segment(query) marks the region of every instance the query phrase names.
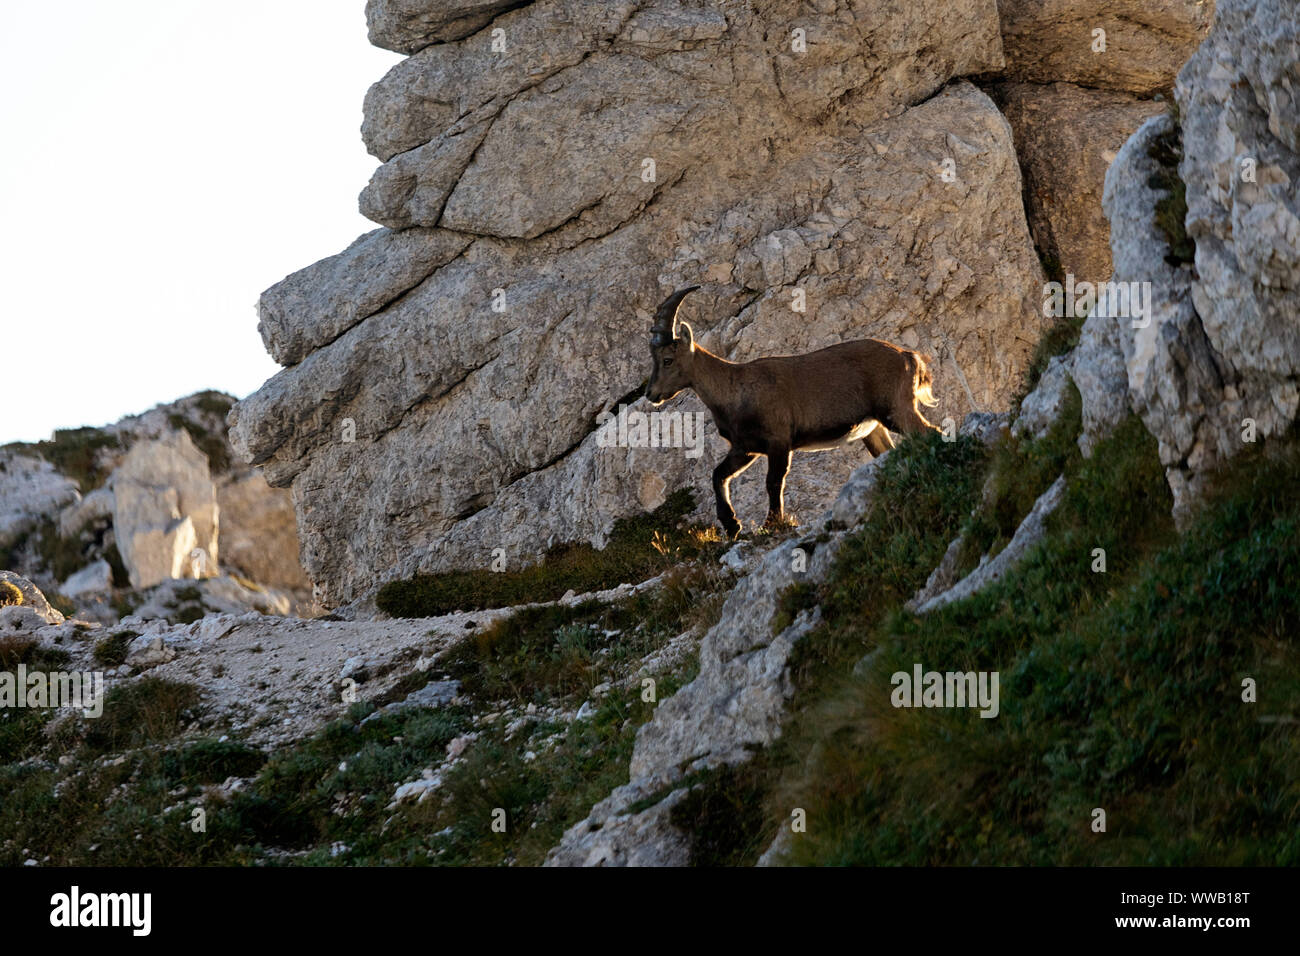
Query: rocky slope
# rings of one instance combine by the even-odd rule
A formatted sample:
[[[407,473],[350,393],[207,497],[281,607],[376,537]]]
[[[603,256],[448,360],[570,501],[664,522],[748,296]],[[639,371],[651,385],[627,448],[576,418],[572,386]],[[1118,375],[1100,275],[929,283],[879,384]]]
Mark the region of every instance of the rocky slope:
[[[221,393],[203,392],[103,427],[60,430],[47,443],[12,444],[0,449],[0,566],[32,578],[72,610],[103,622],[115,621],[127,608],[150,604],[156,588],[176,579],[188,579],[212,595],[216,606],[281,608],[310,606],[309,585],[298,559],[296,521],[288,492],[270,488],[260,474],[232,455],[224,421],[234,399]],[[229,576],[233,575],[281,593],[267,602]]]
[[[0,734],[17,753],[16,794],[66,788],[98,799],[96,842],[52,853],[35,838],[38,797],[1,816],[0,858],[76,863],[106,851],[113,861],[653,865],[717,862],[989,862],[1098,862],[1288,860],[1282,841],[1231,821],[1288,821],[1292,805],[1241,792],[1235,779],[1285,787],[1289,744],[1265,718],[1294,710],[1283,665],[1294,655],[1291,598],[1265,582],[1296,567],[1285,455],[1294,448],[1300,235],[1296,204],[1300,16],[1285,0],[1222,0],[1208,38],[1209,6],[1189,2],[1000,4],[915,5],[884,21],[865,3],[725,5],[370,1],[371,39],[410,56],[367,96],[364,138],[383,164],[361,200],[382,228],[267,291],[261,303],[263,339],[285,369],[230,413],[232,442],[293,495],[307,572],[349,621],[250,614],[220,578],[160,583],[134,615],[100,626],[63,619],[27,580],[11,579],[26,604],[0,610],[7,651],[94,667],[111,654],[117,706],[141,689],[184,697],[173,733],[104,752],[93,728]],[[804,526],[722,545],[701,529],[675,568],[601,592],[385,621],[359,600],[385,580],[430,571],[481,572],[501,547],[511,575],[559,542],[608,539],[616,518],[649,512],[682,486],[700,491],[722,443],[711,434],[701,459],[679,449],[602,447],[594,422],[643,379],[648,312],[667,289],[696,281],[705,286],[687,316],[711,347],[739,359],[869,334],[934,351],[943,416],[962,423],[958,435],[912,440],[878,461],[843,453],[809,459],[787,492]],[[879,703],[888,669],[922,652],[1004,673],[1006,719],[993,727],[917,721]],[[67,527],[116,515],[116,505],[77,494],[58,472],[19,456],[0,528],[20,528],[33,508]],[[1034,250],[1078,280],[1149,284],[1151,312],[1136,317],[1112,287],[1084,317],[1043,326],[1044,274]],[[1245,469],[1283,482],[1205,515],[1198,510],[1233,458],[1282,448]],[[1272,689],[1266,716],[1225,711],[1215,695],[1257,669]],[[1126,811],[1121,839],[1080,844],[1072,835],[1099,798]],[[226,484],[232,512],[287,534],[284,512],[242,499],[244,477]],[[200,804],[220,822],[210,837],[186,843],[164,835]],[[195,750],[233,758],[188,778],[167,768]],[[1204,795],[1217,765],[1259,754],[1269,762],[1234,769],[1225,792]],[[979,800],[984,787],[1032,822],[1022,833]],[[157,461],[193,458],[185,438],[158,434]],[[643,542],[656,561],[674,553],[667,526]],[[1110,51],[1079,53],[1097,22],[1110,33]],[[154,528],[191,498],[174,481]],[[753,483],[737,495],[743,518],[760,513]],[[1175,811],[1189,803],[1217,808],[1186,826]],[[120,452],[98,450],[89,465],[119,468]],[[1198,740],[1211,717],[1229,746]],[[940,822],[916,826],[918,802]]]

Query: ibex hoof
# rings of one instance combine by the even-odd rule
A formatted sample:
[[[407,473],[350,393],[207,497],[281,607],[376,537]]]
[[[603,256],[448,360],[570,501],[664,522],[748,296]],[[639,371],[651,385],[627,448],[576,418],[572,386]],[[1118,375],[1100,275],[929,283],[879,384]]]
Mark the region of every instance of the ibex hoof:
[[[787,513],[781,514],[769,513],[763,527],[769,530],[778,530],[797,527],[798,523],[795,517]]]
[[[728,521],[724,520],[721,522],[725,533],[729,538],[734,539],[740,535],[743,526],[735,519]]]

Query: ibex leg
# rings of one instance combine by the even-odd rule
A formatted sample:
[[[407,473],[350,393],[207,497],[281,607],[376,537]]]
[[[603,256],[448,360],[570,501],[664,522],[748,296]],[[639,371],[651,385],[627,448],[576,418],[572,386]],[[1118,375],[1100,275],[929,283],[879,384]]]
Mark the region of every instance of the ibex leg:
[[[736,537],[741,529],[729,497],[729,484],[732,478],[744,471],[757,459],[758,455],[733,449],[713,471],[713,484],[716,500],[718,518],[729,537]]]

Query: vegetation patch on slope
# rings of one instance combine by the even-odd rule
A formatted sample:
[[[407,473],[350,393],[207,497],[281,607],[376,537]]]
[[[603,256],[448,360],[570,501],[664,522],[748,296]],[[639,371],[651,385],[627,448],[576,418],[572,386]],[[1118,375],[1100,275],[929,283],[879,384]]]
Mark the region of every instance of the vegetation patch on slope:
[[[313,736],[267,755],[239,740],[195,735],[190,710],[196,699],[194,687],[146,677],[113,689],[98,720],[25,709],[19,722],[0,722],[0,757],[23,762],[0,766],[0,865],[20,865],[30,858],[49,865],[538,865],[564,832],[627,777],[636,732],[664,699],[693,677],[697,662],[692,645],[667,647],[684,630],[702,631],[715,619],[733,575],[714,564],[696,563],[672,570],[660,586],[609,604],[532,608],[449,649],[387,694],[359,703]],[[461,679],[461,696],[443,708],[379,708],[434,680]],[[396,788],[436,772],[441,778],[427,799],[396,801]],[[34,643],[0,647],[4,661],[34,660]],[[654,699],[648,699],[638,670],[653,658]],[[202,810],[203,828],[195,830],[196,810]],[[120,640],[102,651],[115,657]]]
[[[83,495],[101,486],[108,475],[100,466],[98,453],[101,449],[121,447],[117,436],[93,427],[54,430],[52,440],[39,442],[32,446],[35,452],[55,466],[57,470],[76,481]]]
[[[829,593],[838,612],[806,639],[815,666],[803,668],[787,732],[740,783],[723,781],[719,787],[764,795],[766,819],[761,831],[735,837],[746,862],[802,809],[807,832],[791,833],[791,861],[799,864],[1284,865],[1300,863],[1300,752],[1295,739],[1300,687],[1295,622],[1300,602],[1290,584],[1300,575],[1300,438],[1294,435],[1243,454],[1226,469],[1195,523],[1179,536],[1168,519],[1171,501],[1154,440],[1132,416],[1093,455],[1075,464],[1063,502],[1048,520],[1048,536],[1007,579],[968,599],[919,618],[900,609],[908,588],[890,589],[873,552],[842,552],[833,577],[862,583],[856,619]],[[976,709],[894,708],[892,675],[919,664],[927,671],[996,671],[1000,676],[1000,714],[984,720]],[[899,486],[885,484],[874,507],[888,511],[898,507]],[[1096,809],[1106,811],[1106,831],[1093,832]],[[1096,570],[1097,548],[1105,551],[1105,571]],[[1258,698],[1243,700],[1249,678]]]
[[[549,551],[539,563],[517,570],[483,570],[422,575],[384,585],[376,596],[378,608],[396,617],[430,617],[462,610],[476,610],[555,600],[571,590],[581,594],[645,580],[684,560],[720,553],[725,544],[716,529],[684,524],[684,518],[695,508],[694,494],[685,489],[673,493],[661,506],[651,513],[617,520],[605,548],[598,550],[585,543],[563,544]]]
[[[963,541],[958,560],[958,571],[963,574],[973,569],[984,555],[995,555],[1008,543],[1037,500],[1061,474],[1073,479],[1083,459],[1076,443],[1081,427],[1081,396],[1072,381],[1068,386],[1060,414],[1046,434],[1037,439],[1019,438],[1008,433],[994,446],[984,481],[980,502],[963,526]]]

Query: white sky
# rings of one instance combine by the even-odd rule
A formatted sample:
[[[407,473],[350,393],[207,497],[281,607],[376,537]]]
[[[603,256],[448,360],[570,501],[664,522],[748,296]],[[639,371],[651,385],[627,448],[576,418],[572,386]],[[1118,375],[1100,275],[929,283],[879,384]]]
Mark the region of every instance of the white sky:
[[[207,387],[245,396],[278,369],[261,345],[254,305],[260,292],[287,274],[337,252],[374,225],[358,215],[356,199],[378,162],[366,153],[359,134],[363,95],[401,56],[371,47],[366,38],[363,0],[29,0],[0,2],[0,321],[4,360],[0,372],[0,441],[47,439],[54,428],[102,424]]]

